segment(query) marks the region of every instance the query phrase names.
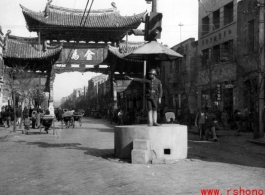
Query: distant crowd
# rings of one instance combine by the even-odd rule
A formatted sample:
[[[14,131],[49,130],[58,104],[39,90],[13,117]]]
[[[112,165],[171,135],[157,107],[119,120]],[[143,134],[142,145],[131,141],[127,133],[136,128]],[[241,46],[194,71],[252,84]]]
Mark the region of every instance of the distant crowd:
[[[199,109],[195,112],[191,112],[187,107],[177,110],[168,108],[166,105],[164,108],[158,110],[158,122],[162,124],[165,123],[173,123],[185,125],[189,127],[196,126],[201,140],[206,139],[206,140],[211,136],[215,142],[218,140],[215,131],[220,129],[227,130],[234,130],[237,137],[242,132],[253,131],[255,124],[254,120],[258,118],[257,113],[254,112],[254,109],[250,108],[246,108],[242,110],[236,110],[232,113],[228,113],[225,108],[222,111],[218,110],[213,110],[207,107],[203,107],[202,109]],[[125,109],[120,108],[115,110],[111,109],[100,110],[96,111],[100,114],[101,118],[106,118],[112,123],[120,125],[147,124],[147,114],[141,110],[135,108]],[[265,114],[264,116],[264,122],[265,120]]]
[[[15,124],[21,127],[23,123],[25,127],[31,126],[31,128],[36,129],[34,128],[39,128],[41,121],[42,116],[51,114],[50,113],[49,110],[44,110],[38,107],[29,106],[25,106],[23,110],[22,111],[21,106],[15,108],[15,113],[13,107],[9,106],[3,106],[0,113],[0,125],[1,125],[8,128],[9,127],[13,124]],[[16,117],[16,121],[15,119]]]

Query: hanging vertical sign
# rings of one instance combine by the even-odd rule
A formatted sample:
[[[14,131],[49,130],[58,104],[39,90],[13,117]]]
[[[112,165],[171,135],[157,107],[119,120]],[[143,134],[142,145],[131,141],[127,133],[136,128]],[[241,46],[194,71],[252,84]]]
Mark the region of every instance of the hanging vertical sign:
[[[129,101],[129,108],[133,108],[133,101]]]
[[[216,95],[217,101],[222,101],[222,93],[221,84],[217,84],[216,89]]]

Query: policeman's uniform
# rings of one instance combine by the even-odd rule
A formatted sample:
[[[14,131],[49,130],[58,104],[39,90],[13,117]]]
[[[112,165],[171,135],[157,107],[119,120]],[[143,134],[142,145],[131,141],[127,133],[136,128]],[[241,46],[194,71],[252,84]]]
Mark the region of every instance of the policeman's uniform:
[[[147,107],[148,111],[152,111],[150,110],[156,111],[158,107],[158,99],[161,98],[162,98],[162,92],[163,94],[162,88],[162,84],[160,80],[156,78],[150,79],[146,79],[134,78],[135,81],[139,81],[143,83],[145,83],[146,87],[146,93]]]

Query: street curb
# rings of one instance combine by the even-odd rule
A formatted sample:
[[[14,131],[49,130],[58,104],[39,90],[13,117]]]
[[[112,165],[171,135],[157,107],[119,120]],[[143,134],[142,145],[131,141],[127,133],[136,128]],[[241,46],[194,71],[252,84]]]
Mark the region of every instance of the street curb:
[[[245,141],[250,142],[258,145],[265,146],[265,142],[253,140],[247,140]]]
[[[10,135],[15,133],[12,131],[6,131],[5,133],[1,133],[0,136],[0,142],[3,142],[7,137],[12,136]],[[1,134],[2,134],[2,135],[1,136]]]

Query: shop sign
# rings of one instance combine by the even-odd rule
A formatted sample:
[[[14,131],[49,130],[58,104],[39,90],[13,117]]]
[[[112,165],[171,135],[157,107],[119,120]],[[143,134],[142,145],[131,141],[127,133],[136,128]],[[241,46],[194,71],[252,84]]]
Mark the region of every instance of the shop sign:
[[[222,93],[221,84],[217,84],[216,89],[216,93],[217,101],[222,101]]]
[[[129,101],[129,108],[133,108],[133,101]]]
[[[75,49],[64,47],[64,48],[61,53],[59,60],[58,59],[57,63],[64,63],[67,61],[69,61],[69,63],[80,64],[92,65],[101,63],[107,56],[108,49],[103,45],[97,48],[89,47],[91,48],[81,48]]]
[[[233,82],[229,82],[225,83],[224,87],[227,89],[235,88],[234,87],[234,86]]]

